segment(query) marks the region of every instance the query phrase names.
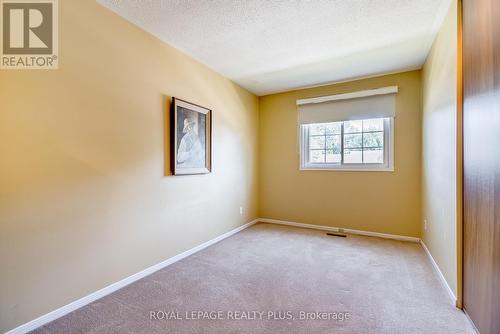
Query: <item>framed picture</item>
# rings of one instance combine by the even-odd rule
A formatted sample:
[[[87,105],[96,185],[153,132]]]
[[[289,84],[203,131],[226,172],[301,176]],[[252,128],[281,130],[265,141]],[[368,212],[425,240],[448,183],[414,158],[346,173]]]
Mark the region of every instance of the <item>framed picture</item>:
[[[211,129],[212,125],[211,114],[211,110],[200,106],[174,97],[171,106],[171,170],[173,175],[207,174],[211,172]]]

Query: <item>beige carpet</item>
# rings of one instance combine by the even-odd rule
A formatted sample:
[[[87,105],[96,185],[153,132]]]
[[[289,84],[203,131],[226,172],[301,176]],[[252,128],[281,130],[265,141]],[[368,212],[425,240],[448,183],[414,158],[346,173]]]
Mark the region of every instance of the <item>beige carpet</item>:
[[[36,333],[296,333],[420,333],[474,333],[463,313],[453,306],[424,252],[419,244],[359,236],[333,237],[319,231],[264,224],[258,224],[208,248],[38,329]],[[152,320],[152,311],[155,318],[176,317],[177,319]]]

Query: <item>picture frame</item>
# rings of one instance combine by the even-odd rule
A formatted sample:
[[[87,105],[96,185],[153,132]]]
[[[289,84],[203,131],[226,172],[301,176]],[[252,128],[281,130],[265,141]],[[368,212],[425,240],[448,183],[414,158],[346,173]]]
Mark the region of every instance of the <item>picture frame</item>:
[[[171,146],[171,171],[173,175],[184,175],[207,174],[211,172],[212,148],[212,110],[193,103],[177,98],[173,97],[171,105],[171,120],[170,124]]]

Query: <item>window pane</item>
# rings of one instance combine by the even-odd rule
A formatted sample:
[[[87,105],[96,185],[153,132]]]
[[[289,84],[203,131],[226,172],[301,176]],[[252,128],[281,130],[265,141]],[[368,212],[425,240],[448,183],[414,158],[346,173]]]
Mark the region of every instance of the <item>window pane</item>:
[[[325,124],[323,123],[319,123],[317,124],[310,124],[309,127],[310,131],[310,135],[324,135],[325,133]]]
[[[362,131],[363,120],[357,120],[355,121],[348,121],[344,122],[344,133],[357,133]]]
[[[365,149],[363,152],[363,157],[364,163],[375,163],[380,164],[384,163],[384,154],[383,149]]]
[[[366,147],[383,147],[384,143],[384,136],[383,132],[374,132],[372,133],[364,133],[363,136],[363,146]]]
[[[381,119],[373,119],[363,120],[363,130],[364,132],[371,131],[383,131],[384,129],[384,119],[380,118]]]
[[[344,147],[347,148],[361,148],[362,146],[362,134],[348,134],[344,136]]]
[[[344,152],[344,163],[362,163],[362,153],[361,149],[345,149]]]
[[[326,139],[326,148],[327,150],[331,150],[335,153],[340,153],[341,151],[341,136],[339,135],[334,135],[332,136],[327,136]]]
[[[387,128],[387,123],[393,120],[386,118],[376,118],[378,119],[355,120],[340,122],[319,123],[303,125],[302,135],[307,135],[307,138],[301,136],[301,140],[306,140],[308,145],[306,153],[307,161],[302,160],[301,165],[306,168],[308,164],[314,168],[341,168],[344,163],[346,169],[362,169],[364,164],[369,168],[377,168],[384,169],[393,167],[384,165],[392,161],[391,152],[386,151],[388,143],[384,142],[387,138],[392,138],[391,127]]]
[[[310,162],[313,163],[324,163],[325,161],[325,151],[323,150],[310,150]]]
[[[325,136],[310,136],[309,144],[309,148],[312,149],[325,149]]]
[[[341,132],[341,126],[342,122],[335,122],[333,123],[329,123],[325,124],[325,130],[327,135],[340,134]]]
[[[339,163],[341,162],[341,158],[340,149],[337,153],[333,150],[327,150],[326,153],[326,162],[331,163]]]

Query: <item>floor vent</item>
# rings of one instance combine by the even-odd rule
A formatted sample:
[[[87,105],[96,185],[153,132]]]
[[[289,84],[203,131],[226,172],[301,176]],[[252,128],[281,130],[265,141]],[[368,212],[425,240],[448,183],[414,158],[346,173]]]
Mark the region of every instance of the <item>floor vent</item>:
[[[340,237],[344,237],[344,238],[348,236],[346,234],[336,233],[330,232],[325,234],[328,234],[326,235]]]

